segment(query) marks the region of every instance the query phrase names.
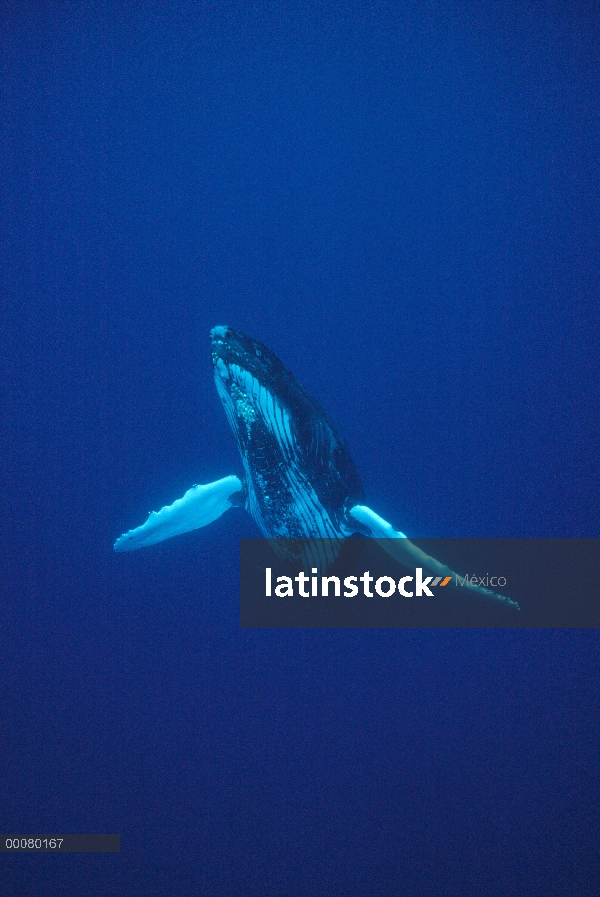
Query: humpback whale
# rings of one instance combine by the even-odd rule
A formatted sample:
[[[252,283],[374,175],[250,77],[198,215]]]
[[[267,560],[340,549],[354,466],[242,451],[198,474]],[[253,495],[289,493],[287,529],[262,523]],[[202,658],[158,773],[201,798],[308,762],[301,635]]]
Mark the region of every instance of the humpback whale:
[[[417,564],[437,577],[455,577],[454,571],[425,553],[366,505],[366,498],[360,477],[347,447],[319,404],[309,395],[268,347],[233,328],[218,325],[211,332],[211,355],[216,387],[238,447],[243,467],[243,476],[231,475],[206,485],[195,485],[174,503],[150,514],[146,522],[116,539],[114,551],[127,551],[147,546],[212,523],[231,507],[244,507],[267,539],[274,540],[324,540],[326,556],[319,559],[326,567],[334,558],[344,540],[354,534],[371,537],[404,566]],[[467,591],[517,607],[511,599],[469,582]]]

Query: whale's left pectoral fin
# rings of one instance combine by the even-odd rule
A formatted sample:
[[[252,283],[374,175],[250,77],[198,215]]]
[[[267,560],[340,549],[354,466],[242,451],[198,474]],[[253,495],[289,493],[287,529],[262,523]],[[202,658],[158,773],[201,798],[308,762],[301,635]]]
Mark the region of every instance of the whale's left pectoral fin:
[[[237,476],[232,475],[206,485],[197,485],[188,490],[182,498],[156,512],[151,512],[147,521],[142,525],[120,536],[114,544],[114,551],[127,551],[151,545],[204,526],[219,518],[229,507],[242,505],[244,501],[244,486]]]
[[[361,531],[366,532],[377,541],[387,553],[404,566],[418,565],[428,572],[444,578],[451,577],[452,581],[456,582],[456,573],[445,565],[428,555],[415,545],[402,533],[393,529],[391,525],[365,505],[356,505],[349,510],[350,518],[360,524]],[[520,610],[518,603],[507,597],[503,596],[483,587],[466,582],[464,586],[469,592],[474,593],[486,598],[502,602],[506,605]]]

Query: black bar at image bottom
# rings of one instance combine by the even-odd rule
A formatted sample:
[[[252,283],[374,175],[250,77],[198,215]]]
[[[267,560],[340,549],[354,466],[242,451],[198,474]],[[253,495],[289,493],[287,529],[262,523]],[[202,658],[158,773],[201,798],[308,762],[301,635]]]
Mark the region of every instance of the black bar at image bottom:
[[[87,852],[120,852],[120,835],[116,834],[0,834],[0,852],[17,854],[18,853],[39,853],[43,852],[56,853]]]

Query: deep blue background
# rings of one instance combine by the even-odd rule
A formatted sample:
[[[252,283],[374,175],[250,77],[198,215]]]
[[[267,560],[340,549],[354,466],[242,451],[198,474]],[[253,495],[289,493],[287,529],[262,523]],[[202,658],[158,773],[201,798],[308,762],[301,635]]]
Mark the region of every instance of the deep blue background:
[[[238,539],[258,532],[244,512],[231,512],[209,528],[136,554],[114,555],[113,538],[197,483],[240,471],[240,463],[212,382],[207,335],[214,324],[232,324],[268,344],[329,412],[350,445],[374,509],[409,534],[425,536],[599,536],[595,372],[599,282],[600,18],[597,2],[465,2],[54,2],[0,3],[1,103],[2,480],[0,830],[122,833],[121,854],[1,858],[0,894],[12,897],[123,895],[459,895],[463,897],[597,895],[598,638],[595,632],[239,631]]]

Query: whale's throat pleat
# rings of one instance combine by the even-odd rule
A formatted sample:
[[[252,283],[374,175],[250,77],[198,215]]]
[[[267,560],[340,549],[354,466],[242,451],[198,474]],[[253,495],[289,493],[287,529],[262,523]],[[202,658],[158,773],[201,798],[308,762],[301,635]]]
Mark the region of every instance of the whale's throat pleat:
[[[314,453],[319,450],[317,433],[307,447],[300,438],[289,410],[276,395],[249,372],[237,364],[229,364],[227,379],[216,369],[216,386],[238,446],[246,474],[246,507],[263,533],[270,538],[308,538],[337,539],[343,535],[318,492],[319,471],[315,462]]]

